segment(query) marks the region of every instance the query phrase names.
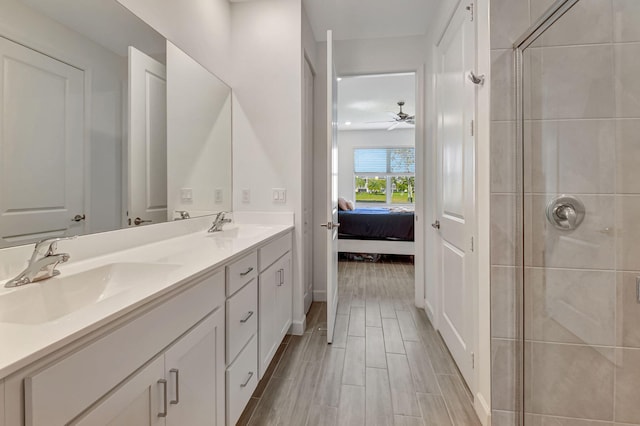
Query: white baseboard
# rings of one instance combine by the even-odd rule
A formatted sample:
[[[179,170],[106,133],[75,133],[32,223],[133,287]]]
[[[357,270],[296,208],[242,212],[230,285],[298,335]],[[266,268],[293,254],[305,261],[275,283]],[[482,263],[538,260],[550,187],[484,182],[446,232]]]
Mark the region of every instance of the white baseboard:
[[[474,407],[477,414],[483,426],[491,426],[491,411],[489,405],[484,397],[482,393],[477,393],[476,395]]]
[[[306,328],[306,315],[303,315],[301,319],[297,320],[293,320],[289,330],[289,334],[298,335],[303,335]]]
[[[428,317],[432,324],[435,324],[434,320],[435,314],[432,306],[425,298],[424,305],[424,309]]]
[[[314,290],[313,293],[313,301],[320,302],[326,302],[327,300],[326,294],[326,290]]]

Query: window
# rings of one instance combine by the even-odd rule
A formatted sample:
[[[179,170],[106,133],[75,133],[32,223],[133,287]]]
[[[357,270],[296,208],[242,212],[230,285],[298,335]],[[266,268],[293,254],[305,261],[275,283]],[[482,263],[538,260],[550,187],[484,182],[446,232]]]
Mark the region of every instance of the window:
[[[415,149],[408,147],[400,148],[358,148],[354,150],[355,201],[362,203],[401,204],[413,204],[415,193]]]

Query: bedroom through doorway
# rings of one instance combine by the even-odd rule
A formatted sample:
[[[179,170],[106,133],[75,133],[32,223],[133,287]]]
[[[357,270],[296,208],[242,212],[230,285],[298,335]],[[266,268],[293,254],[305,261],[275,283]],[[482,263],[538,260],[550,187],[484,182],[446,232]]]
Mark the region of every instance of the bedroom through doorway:
[[[415,235],[415,213],[416,197],[423,192],[416,189],[416,74],[412,72],[400,73],[348,76],[338,77],[338,155],[339,173],[338,177],[339,201],[339,275],[356,267],[365,276],[370,275],[367,271],[376,269],[376,264],[397,264],[414,276]],[[367,286],[366,279],[360,285]]]

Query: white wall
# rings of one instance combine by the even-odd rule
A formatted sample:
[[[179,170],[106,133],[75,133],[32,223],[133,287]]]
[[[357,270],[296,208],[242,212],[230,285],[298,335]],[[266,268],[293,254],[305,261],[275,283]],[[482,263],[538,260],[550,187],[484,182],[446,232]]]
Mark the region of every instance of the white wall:
[[[173,219],[175,210],[185,210],[195,214],[231,210],[232,199],[231,89],[174,45],[168,41],[167,47],[167,180],[169,220]],[[183,202],[181,196],[181,188],[191,188],[193,197],[192,202]],[[216,189],[222,191],[222,200],[216,203],[215,194]]]
[[[426,37],[416,36],[362,40],[343,40],[334,42],[335,64],[338,75],[350,75],[379,74],[397,72],[416,72],[416,115],[423,116],[423,82],[425,62],[427,58]],[[323,222],[326,215],[326,172],[327,168],[326,147],[327,140],[326,121],[326,42],[318,42],[317,47],[317,68],[315,100],[314,171],[314,215],[316,223]],[[321,300],[325,296],[326,288],[326,231],[319,227],[314,227],[314,295]],[[416,156],[422,156],[424,147],[424,124],[419,120],[415,127]],[[423,255],[423,248],[416,243],[416,277],[421,282],[424,275],[423,264],[420,259]],[[416,214],[418,218],[416,225],[416,233],[423,233],[423,221],[421,217],[423,197],[416,197]],[[419,296],[416,301],[417,306],[422,306],[425,296]],[[422,182],[422,170],[416,170],[416,179]]]
[[[414,129],[397,129],[392,131],[382,130],[367,130],[339,131],[338,135],[339,191],[339,196],[349,200],[354,200],[355,194],[355,187],[353,167],[354,165],[354,148],[369,147],[373,148],[378,147],[384,148],[393,147],[414,147],[415,143],[415,133]]]
[[[233,131],[234,137],[234,211],[294,211],[296,227],[294,234],[294,304],[293,308],[294,328],[299,331],[304,318],[303,305],[304,294],[301,261],[302,257],[302,164],[302,9],[300,0],[265,0],[257,2],[234,3],[231,8],[232,24],[232,59],[234,66],[234,76],[231,82],[234,93]],[[272,188],[286,188],[286,203],[273,203]],[[249,190],[251,199],[249,203],[242,202],[242,190]]]
[[[3,12],[0,16],[0,34],[12,40],[39,51],[83,70],[85,74],[85,87],[90,88],[85,93],[85,158],[87,163],[85,182],[85,213],[88,218],[88,232],[106,231],[120,228],[122,209],[122,172],[121,165],[123,124],[122,119],[123,95],[121,82],[127,80],[127,59],[110,51],[62,25],[14,0],[2,0],[2,8]]]

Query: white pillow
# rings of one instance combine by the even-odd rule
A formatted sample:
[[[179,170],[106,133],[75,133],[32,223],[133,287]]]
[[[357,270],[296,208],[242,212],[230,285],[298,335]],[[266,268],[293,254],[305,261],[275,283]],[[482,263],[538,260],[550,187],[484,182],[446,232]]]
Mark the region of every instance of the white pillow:
[[[344,210],[349,210],[347,203],[347,202],[344,198],[340,197],[338,199],[338,206],[339,210],[346,211]]]

